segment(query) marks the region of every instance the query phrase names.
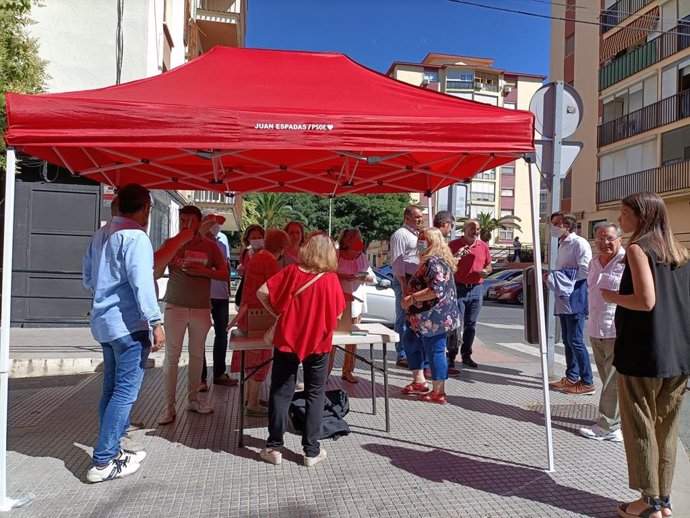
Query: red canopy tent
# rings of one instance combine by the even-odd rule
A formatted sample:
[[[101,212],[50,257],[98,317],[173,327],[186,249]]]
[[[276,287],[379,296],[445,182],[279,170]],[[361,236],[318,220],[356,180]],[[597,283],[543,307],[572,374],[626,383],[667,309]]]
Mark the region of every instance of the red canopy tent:
[[[368,69],[339,54],[216,47],[201,57],[159,76],[97,90],[41,95],[7,94],[8,129],[5,137],[8,145],[2,285],[3,293],[11,294],[14,209],[15,150],[58,164],[79,175],[118,187],[134,181],[153,189],[210,190],[233,192],[267,191],[304,192],[326,195],[361,193],[431,192],[533,152],[534,117],[530,112],[504,109],[461,99],[408,85]],[[9,365],[10,295],[2,298],[2,320],[0,334],[0,510],[7,510],[17,503],[6,495],[7,386]]]
[[[216,47],[202,56],[163,75],[97,90],[39,95],[7,94],[8,129],[5,140],[18,150],[62,166],[77,174],[116,186],[135,181],[156,189],[195,189],[239,192],[262,191],[305,192],[324,194],[407,192],[429,192],[511,161],[533,150],[533,115],[529,112],[505,109],[461,99],[408,85],[363,67],[341,54]]]

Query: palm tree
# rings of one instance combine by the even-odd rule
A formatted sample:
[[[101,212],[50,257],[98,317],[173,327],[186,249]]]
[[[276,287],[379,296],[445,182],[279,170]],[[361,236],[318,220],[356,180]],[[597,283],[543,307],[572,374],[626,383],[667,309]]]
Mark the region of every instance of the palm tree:
[[[512,229],[521,231],[521,226],[516,222],[520,222],[522,220],[517,216],[509,215],[496,218],[490,213],[480,212],[475,219],[480,227],[480,239],[485,242],[490,243],[492,232],[496,230],[505,230]]]
[[[281,227],[290,220],[305,220],[304,216],[292,207],[283,193],[254,193],[247,195],[244,199],[243,224],[245,227],[250,224],[261,224],[264,228],[273,227]]]

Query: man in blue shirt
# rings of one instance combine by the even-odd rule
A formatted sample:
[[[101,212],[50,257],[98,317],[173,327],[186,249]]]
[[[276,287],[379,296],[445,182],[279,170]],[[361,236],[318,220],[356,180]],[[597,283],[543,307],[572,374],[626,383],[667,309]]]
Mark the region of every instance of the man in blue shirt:
[[[85,287],[93,293],[93,304],[91,314],[91,328],[94,338],[102,345],[104,361],[104,375],[103,392],[99,406],[99,435],[93,454],[93,465],[87,474],[87,481],[94,483],[127,476],[137,471],[146,455],[144,451],[134,452],[121,449],[120,440],[129,422],[129,415],[140,389],[149,352],[158,350],[164,346],[165,338],[154,283],[152,245],[145,231],[152,205],[149,191],[138,184],[129,184],[118,191],[120,215],[114,217],[93,235],[83,261],[83,282]]]

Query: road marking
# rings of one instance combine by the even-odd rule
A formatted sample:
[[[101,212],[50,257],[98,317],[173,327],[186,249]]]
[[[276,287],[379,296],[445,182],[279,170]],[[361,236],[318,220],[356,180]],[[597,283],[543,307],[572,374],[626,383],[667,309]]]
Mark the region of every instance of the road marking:
[[[541,357],[541,352],[538,346],[532,346],[522,343],[496,343],[496,345],[514,350],[523,353],[538,357]],[[563,366],[567,366],[565,355],[554,353],[554,361],[559,364]],[[596,365],[593,363],[591,363],[593,372],[597,372]]]
[[[498,329],[524,330],[524,326],[523,325],[515,324],[503,324],[493,323],[477,322],[477,324],[478,324]]]

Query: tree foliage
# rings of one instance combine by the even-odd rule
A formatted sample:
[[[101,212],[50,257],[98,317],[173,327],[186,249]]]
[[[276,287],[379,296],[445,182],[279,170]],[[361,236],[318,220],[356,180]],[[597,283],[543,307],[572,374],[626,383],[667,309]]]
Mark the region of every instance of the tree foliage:
[[[340,231],[349,227],[354,227],[360,230],[366,242],[374,240],[388,240],[393,232],[401,225],[404,208],[410,204],[409,194],[371,194],[369,195],[349,195],[333,198],[332,229],[332,236],[336,238]],[[242,197],[245,208],[243,216],[243,228],[252,223],[263,224],[264,219],[269,222],[269,226],[281,226],[289,220],[297,220],[302,222],[308,230],[328,230],[329,210],[329,199],[315,195],[305,194],[271,193],[253,193]]]
[[[492,233],[496,230],[504,230],[513,229],[521,231],[521,226],[516,222],[520,222],[522,220],[517,216],[511,215],[495,218],[491,213],[480,212],[475,219],[478,223],[480,227],[480,237],[482,241],[489,243],[492,237]]]
[[[32,0],[0,0],[0,169],[5,167],[5,148],[4,135],[7,128],[6,117],[5,92],[13,92],[33,94],[44,91],[46,76],[45,70],[46,62],[39,57],[37,40],[29,36],[27,28],[33,22],[30,17]]]

